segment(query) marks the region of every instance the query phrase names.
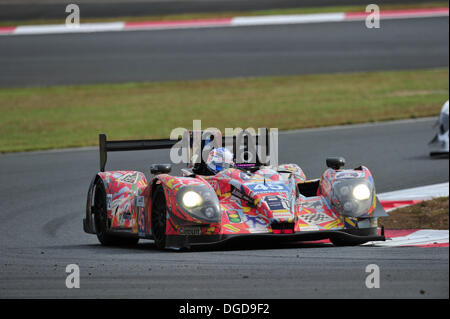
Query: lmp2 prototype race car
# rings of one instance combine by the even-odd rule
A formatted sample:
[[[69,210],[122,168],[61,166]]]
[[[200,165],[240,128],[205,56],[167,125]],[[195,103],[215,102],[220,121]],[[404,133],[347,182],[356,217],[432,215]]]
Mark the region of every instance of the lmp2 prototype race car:
[[[437,131],[433,139],[429,142],[430,152],[430,156],[447,155],[449,154],[449,101],[447,101],[442,108],[438,119],[434,125]]]
[[[341,157],[326,159],[327,168],[319,179],[307,179],[301,168],[295,164],[271,165],[263,164],[257,160],[253,163],[242,165],[229,165],[218,171],[209,171],[204,159],[182,170],[182,176],[171,176],[171,164],[153,164],[150,168],[152,176],[150,180],[140,171],[105,171],[107,152],[172,148],[177,141],[167,139],[149,140],[107,141],[106,135],[100,133],[100,172],[95,175],[89,187],[85,217],[83,221],[84,231],[96,235],[102,245],[128,245],[137,243],[139,239],[153,239],[157,248],[182,249],[198,245],[217,244],[240,240],[244,243],[252,240],[287,241],[312,241],[328,239],[336,246],[358,245],[371,241],[385,241],[384,230],[380,235],[376,219],[387,214],[378,201],[371,172],[363,166],[352,169],[344,169],[345,160]]]

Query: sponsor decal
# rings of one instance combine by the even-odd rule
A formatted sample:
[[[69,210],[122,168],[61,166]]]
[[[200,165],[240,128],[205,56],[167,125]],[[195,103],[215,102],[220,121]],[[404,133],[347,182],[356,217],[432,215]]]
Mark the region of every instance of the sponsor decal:
[[[225,224],[223,227],[233,232],[238,232],[239,230],[240,229],[229,224]]]
[[[292,216],[292,214],[288,211],[277,211],[279,212],[274,212],[272,213],[273,217],[278,218],[291,218]]]
[[[252,204],[253,204],[253,199],[248,196],[244,194],[239,190],[235,187],[231,185],[232,190],[231,193],[234,196],[238,198],[246,201]]]
[[[264,220],[261,216],[262,215],[256,216],[245,214],[244,214],[244,223],[246,223],[249,227],[249,231],[250,229],[253,233],[254,232],[258,230],[266,230],[267,228],[267,221]]]
[[[136,206],[139,207],[143,207],[145,206],[144,197],[142,196],[136,196]]]
[[[132,216],[131,212],[125,212],[123,213],[118,216],[118,220],[120,224],[124,224],[127,221],[132,221]]]
[[[340,220],[335,220],[323,226],[326,229],[331,229],[341,226],[342,224]]]
[[[317,212],[318,213],[310,214],[306,214],[299,216],[300,218],[308,224],[318,225],[319,224],[333,220],[333,218],[326,214],[325,213]]]
[[[348,171],[343,171],[345,172],[341,172],[337,173],[335,178],[338,179],[356,178],[359,178],[364,176],[364,172]]]
[[[318,210],[323,208],[323,204],[321,200],[314,200],[312,201],[304,201],[302,204],[303,207],[310,208]]]
[[[283,192],[287,192],[288,190],[284,183],[247,183],[249,184],[245,184],[250,190],[256,193],[266,193]]]
[[[106,202],[107,210],[111,210],[112,194],[107,194],[106,197]]]
[[[319,230],[319,227],[315,226],[304,226],[302,227],[301,225],[300,230],[301,231],[315,231]]]
[[[146,235],[145,232],[145,215],[143,209],[140,209],[138,213],[138,235],[143,237]]]
[[[240,223],[241,221],[241,219],[238,212],[234,211],[230,211],[232,212],[227,212],[228,218],[231,223]]]
[[[128,173],[119,178],[119,181],[130,184],[135,184],[137,180],[138,174],[139,173],[135,172],[133,173]]]
[[[266,202],[269,207],[270,210],[273,211],[281,211],[285,212],[288,211],[288,206],[286,202],[286,200],[284,200],[278,196],[267,196],[265,197],[264,198],[265,203]]]
[[[180,234],[183,235],[201,235],[201,228],[199,227],[181,227],[179,231]]]
[[[251,175],[249,175],[243,172],[239,172],[239,178],[245,181],[246,181],[251,179]]]

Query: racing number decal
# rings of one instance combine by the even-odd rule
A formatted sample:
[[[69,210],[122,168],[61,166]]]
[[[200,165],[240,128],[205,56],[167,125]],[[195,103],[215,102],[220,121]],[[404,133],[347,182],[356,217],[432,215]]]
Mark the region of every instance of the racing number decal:
[[[287,190],[285,186],[282,184],[270,183],[264,184],[258,183],[256,184],[248,184],[246,185],[250,188],[249,189],[257,193],[264,192],[282,192]]]

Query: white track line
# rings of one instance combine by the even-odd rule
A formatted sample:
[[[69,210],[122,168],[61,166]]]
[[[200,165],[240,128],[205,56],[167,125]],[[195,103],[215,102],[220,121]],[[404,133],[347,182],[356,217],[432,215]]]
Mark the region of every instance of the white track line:
[[[237,17],[233,18],[232,22],[232,26],[246,26],[267,25],[290,24],[316,23],[331,22],[339,22],[345,20],[345,13],[341,12],[342,13],[335,13],[313,14],[291,15],[274,15],[270,16],[248,17]]]
[[[449,182],[445,182],[447,183],[443,183],[425,186],[406,189],[378,194],[377,195],[380,201],[405,200],[427,200],[439,197],[445,197],[449,196]]]
[[[449,230],[419,230],[411,234],[405,236],[393,237],[384,242],[371,242],[364,244],[369,246],[384,247],[416,246],[432,245],[435,244],[449,244]],[[445,197],[449,196],[449,182],[424,186],[389,192],[378,194],[377,195],[381,202],[386,201],[399,201],[422,200],[427,200],[439,197]]]
[[[415,246],[419,246],[437,244],[445,244],[449,243],[449,230],[419,230],[415,232],[406,236],[395,237],[387,240],[384,242],[369,242],[363,245],[373,246],[380,247],[391,247],[408,246],[412,245]]]
[[[88,23],[82,24],[78,27],[68,27],[65,25],[50,25],[28,26],[19,26],[14,30],[13,34],[20,35],[50,34],[73,33],[85,33],[98,32],[119,31],[123,30],[125,22],[113,22],[111,23]]]
[[[69,27],[65,25],[44,25],[9,27],[0,27],[0,35],[24,35],[47,34],[77,33],[120,31],[153,30],[200,28],[229,27],[268,25],[319,23],[355,21],[364,21],[369,13],[361,12],[352,12],[350,13],[340,12],[334,13],[305,14],[289,15],[273,15],[250,17],[238,17],[219,19],[207,19],[167,21],[122,22],[100,23],[83,23],[78,27]],[[422,18],[430,17],[449,16],[448,8],[436,8],[434,9],[424,9],[380,11],[380,20],[391,19]]]

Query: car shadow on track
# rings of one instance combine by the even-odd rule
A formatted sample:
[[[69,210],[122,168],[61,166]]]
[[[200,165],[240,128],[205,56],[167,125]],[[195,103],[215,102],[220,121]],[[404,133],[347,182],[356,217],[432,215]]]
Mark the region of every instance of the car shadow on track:
[[[176,252],[180,253],[199,252],[233,251],[260,250],[300,249],[323,248],[334,248],[333,244],[327,243],[302,242],[284,243],[256,242],[235,242],[218,245],[208,245],[194,246],[190,248],[185,248],[177,250],[173,249],[159,250],[152,241],[146,241],[135,245],[112,246],[106,247],[100,244],[70,245],[47,246],[40,248],[56,250],[61,249],[65,250],[69,249],[74,250],[88,250],[93,253],[101,255],[104,254],[120,254],[125,252],[130,253],[172,253]]]
[[[193,247],[189,250],[186,251],[190,252],[198,252],[221,251],[235,251],[258,250],[273,250],[296,249],[300,249],[323,248],[330,248],[335,247],[329,243],[310,243],[312,242],[304,243],[300,242],[296,243],[257,243],[229,243],[220,247],[199,246]]]

